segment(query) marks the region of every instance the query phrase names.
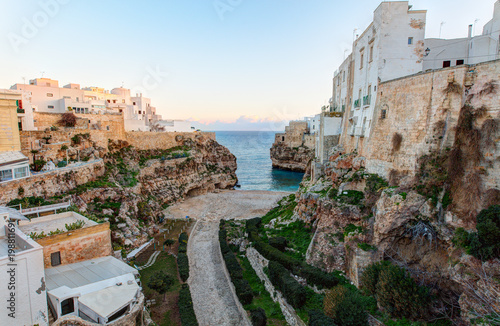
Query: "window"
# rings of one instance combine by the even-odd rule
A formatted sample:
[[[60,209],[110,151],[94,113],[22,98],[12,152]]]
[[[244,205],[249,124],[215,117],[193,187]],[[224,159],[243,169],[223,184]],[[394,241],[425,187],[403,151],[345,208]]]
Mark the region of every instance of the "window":
[[[360,69],[362,69],[363,68],[364,54],[365,53],[361,53],[360,62]]]
[[[74,306],[74,300],[73,298],[69,298],[67,299],[62,301],[61,304],[61,315],[66,315],[71,313],[75,311]]]
[[[51,253],[51,266],[57,266],[61,264],[60,251]]]
[[[449,61],[443,61],[443,68],[450,67],[451,65],[451,61],[447,60]]]
[[[372,44],[370,47],[369,57],[369,61],[372,62],[373,60],[373,50],[374,48]]]
[[[49,105],[48,108],[49,109],[54,109],[54,106],[53,105]]]
[[[138,114],[142,114],[142,111],[138,111]]]
[[[0,170],[0,181],[2,181],[11,180],[13,177],[11,168],[7,170]]]
[[[456,60],[456,65],[458,66],[459,65],[463,65],[464,64],[464,60],[462,59],[460,60]]]
[[[285,137],[283,135],[282,137],[282,142],[284,142],[285,141]]]
[[[413,43],[413,37],[408,37],[408,45],[412,45]]]
[[[136,105],[136,102],[133,102],[133,105]]]
[[[16,179],[23,178],[27,177],[28,175],[27,167],[20,167],[22,168],[17,168],[14,170],[15,176]]]
[[[106,126],[106,130],[109,131],[110,129],[110,127],[108,126]]]
[[[113,103],[116,103],[116,100],[113,100]]]
[[[46,96],[49,97],[53,97],[53,93],[47,93]]]
[[[112,102],[108,99],[107,102],[110,103]]]
[[[343,71],[343,82],[345,82],[345,71]]]
[[[386,109],[382,109],[384,110],[381,110],[381,119],[385,119],[387,114],[387,110]]]

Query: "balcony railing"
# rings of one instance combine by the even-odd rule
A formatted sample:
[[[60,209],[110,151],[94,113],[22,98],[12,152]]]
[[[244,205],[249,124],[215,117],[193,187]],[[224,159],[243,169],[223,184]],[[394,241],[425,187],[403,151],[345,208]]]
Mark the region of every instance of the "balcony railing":
[[[370,105],[371,101],[371,95],[366,95],[368,96],[364,96],[363,99],[363,106],[367,106]]]
[[[20,114],[24,114],[25,112],[25,110],[20,108],[17,108],[17,113]]]
[[[361,99],[357,99],[359,100],[355,100],[354,103],[354,107],[356,108],[360,107],[361,101]]]
[[[342,112],[345,112],[345,105],[346,104],[342,105]]]

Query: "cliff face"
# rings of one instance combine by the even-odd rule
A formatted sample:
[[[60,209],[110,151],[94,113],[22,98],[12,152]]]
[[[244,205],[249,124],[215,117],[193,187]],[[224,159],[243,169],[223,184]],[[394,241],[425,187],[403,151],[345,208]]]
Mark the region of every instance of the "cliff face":
[[[292,171],[305,172],[308,163],[314,156],[314,149],[311,149],[304,146],[294,147],[293,148],[288,146],[283,143],[274,143],[270,150],[270,154],[273,168],[275,168]]]
[[[200,138],[195,140],[190,139],[180,140],[178,146],[164,150],[137,150],[128,146],[117,149],[105,157],[106,169],[103,182],[105,186],[73,195],[72,198],[80,210],[111,222],[112,236],[115,249],[135,247],[145,242],[148,236],[158,231],[156,224],[163,218],[163,209],[172,204],[187,197],[194,196],[223,189],[231,189],[237,184],[236,169],[236,158],[229,150],[211,139]]]

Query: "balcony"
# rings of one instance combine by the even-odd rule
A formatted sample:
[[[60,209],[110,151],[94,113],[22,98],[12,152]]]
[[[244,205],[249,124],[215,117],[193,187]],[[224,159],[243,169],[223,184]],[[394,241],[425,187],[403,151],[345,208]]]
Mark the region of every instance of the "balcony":
[[[20,108],[17,108],[17,113],[20,114],[24,114],[25,112],[25,110]]]
[[[359,108],[361,104],[361,99],[357,99],[359,100],[355,100],[354,103],[354,108]]]
[[[371,102],[371,95],[366,95],[368,96],[364,96],[363,99],[363,106],[369,106]]]
[[[342,112],[345,112],[345,105],[346,104],[342,105],[341,109],[342,107]]]

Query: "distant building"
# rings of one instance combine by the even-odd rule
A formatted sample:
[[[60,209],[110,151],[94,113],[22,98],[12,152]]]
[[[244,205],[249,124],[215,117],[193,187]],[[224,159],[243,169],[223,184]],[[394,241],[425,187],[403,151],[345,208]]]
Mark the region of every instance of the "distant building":
[[[22,99],[21,93],[8,90],[0,90],[0,151],[20,151],[21,149],[18,114],[19,108],[19,103]]]
[[[0,207],[0,271],[0,282],[3,287],[0,292],[1,308],[1,325],[37,325],[44,326],[49,325],[49,318],[47,308],[47,300],[46,283],[43,262],[43,248],[20,230],[17,226],[19,220],[28,220],[17,211],[4,207]],[[14,319],[8,316],[13,313]]]
[[[142,94],[136,94],[136,96],[131,96],[129,89],[123,88],[115,88],[110,91],[105,90],[104,88],[94,87],[81,88],[79,84],[71,83],[59,88],[59,81],[46,78],[37,78],[29,81],[29,84],[14,84],[11,89],[24,92],[29,104],[35,112],[60,113],[71,111],[76,114],[99,114],[107,112],[114,112],[123,114],[124,118],[125,130],[130,131],[148,131],[152,123],[161,119],[161,116],[156,114],[156,108],[151,105],[151,100],[142,96]]]
[[[494,5],[493,18],[484,26],[482,35],[472,37],[474,25],[468,25],[468,37],[453,39],[443,39],[433,38],[425,39],[425,47],[428,54],[424,57],[423,70],[436,69],[458,66],[466,64],[475,64],[493,60],[500,59],[500,1],[496,1]]]
[[[195,127],[193,127],[190,121],[178,120],[161,120],[157,122],[158,127],[162,129],[158,131],[173,132],[191,132],[195,131]]]

